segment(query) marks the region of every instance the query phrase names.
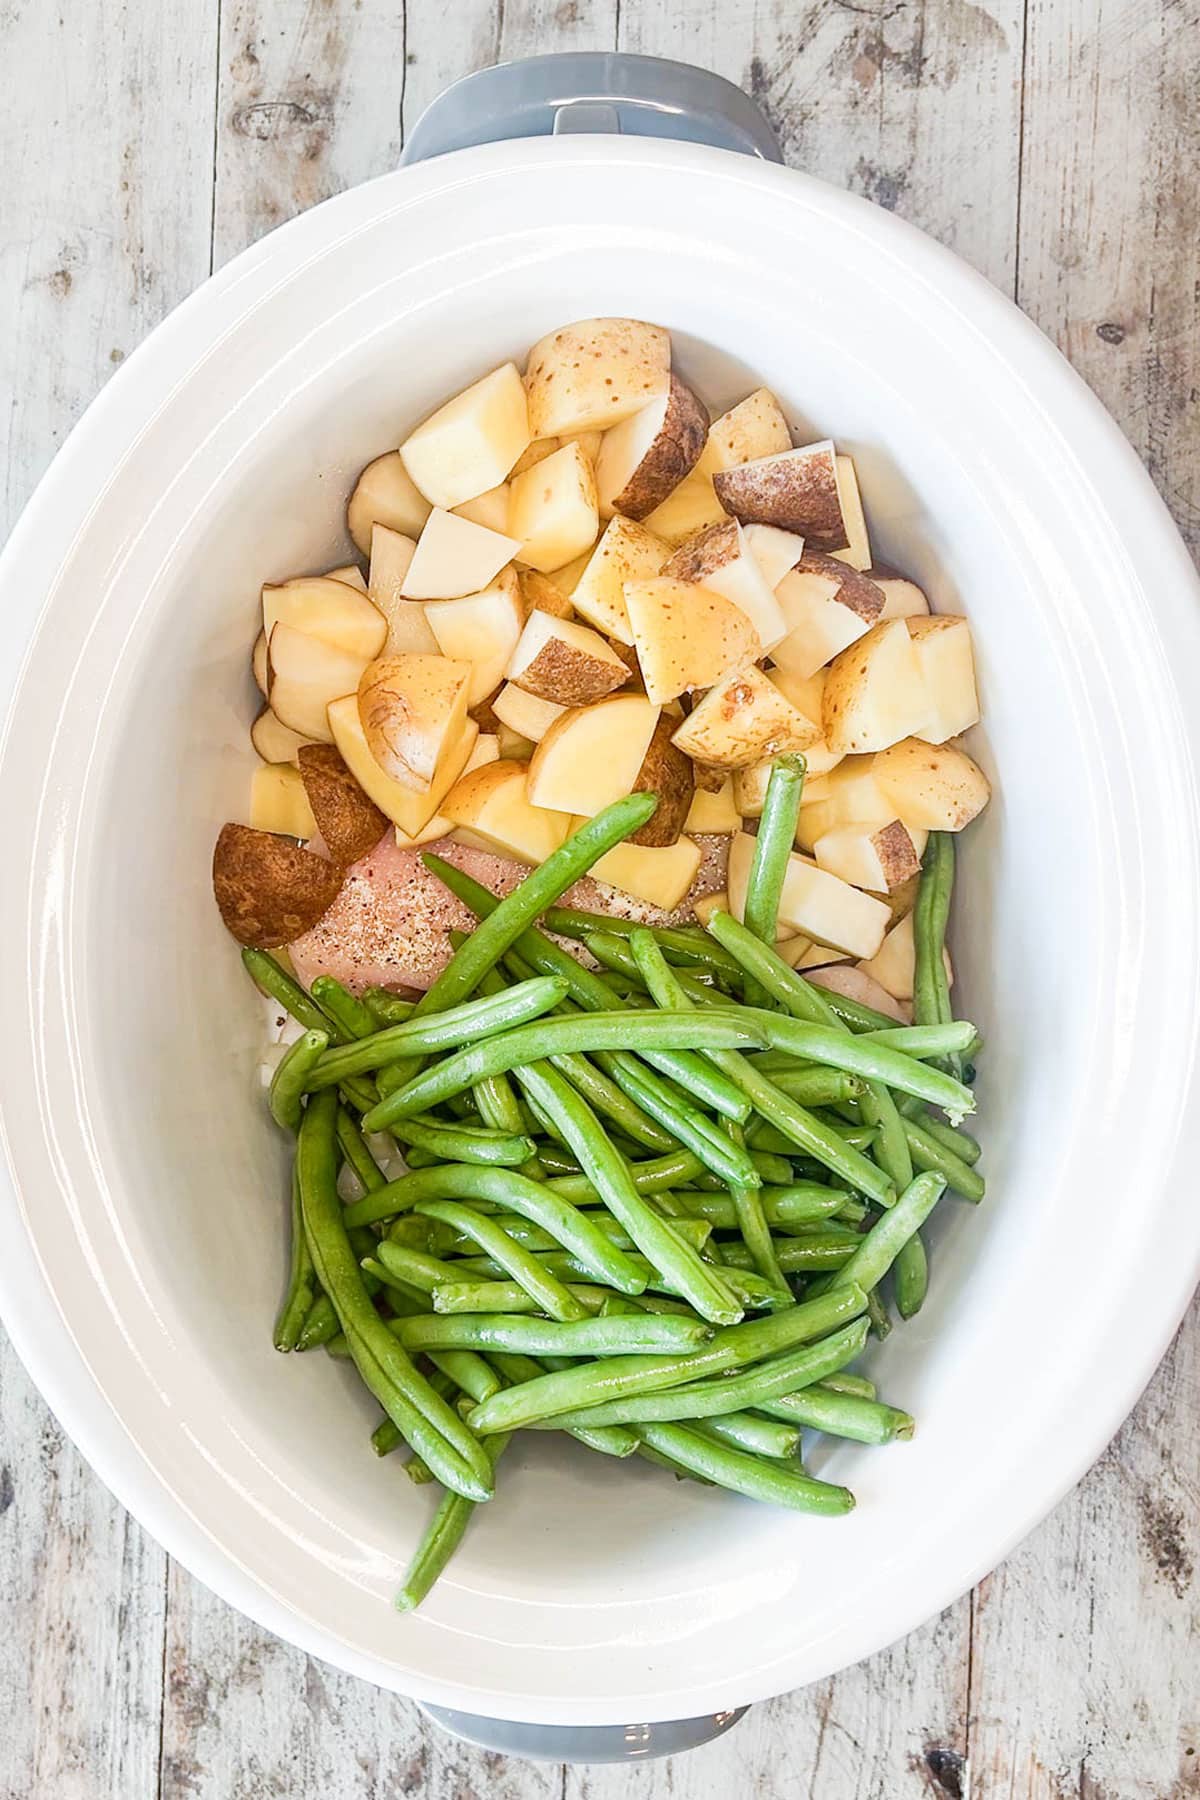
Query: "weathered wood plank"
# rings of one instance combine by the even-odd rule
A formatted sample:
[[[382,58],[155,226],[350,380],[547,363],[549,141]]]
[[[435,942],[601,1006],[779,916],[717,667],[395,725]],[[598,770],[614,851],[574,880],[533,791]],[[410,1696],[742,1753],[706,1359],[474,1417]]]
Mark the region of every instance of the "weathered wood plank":
[[[88,401],[145,333],[208,272],[216,15],[204,10],[87,9],[69,12],[19,0],[0,12],[0,62],[9,74],[0,128],[0,274],[5,326],[0,336],[0,390],[8,397],[0,415],[0,538],[4,537],[41,472]],[[166,1559],[112,1500],[59,1431],[0,1333],[0,1611],[7,1627],[0,1636],[0,1793],[15,1800],[52,1793],[60,1800],[96,1800],[100,1794],[150,1798],[157,1788]]]

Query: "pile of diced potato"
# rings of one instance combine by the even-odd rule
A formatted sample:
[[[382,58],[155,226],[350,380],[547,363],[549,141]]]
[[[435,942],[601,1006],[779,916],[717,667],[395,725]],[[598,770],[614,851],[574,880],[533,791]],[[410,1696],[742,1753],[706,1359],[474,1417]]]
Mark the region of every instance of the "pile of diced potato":
[[[928,831],[962,829],[988,801],[988,782],[957,739],[980,718],[968,621],[931,613],[923,591],[892,569],[873,567],[854,463],[828,440],[796,447],[778,400],[760,388],[715,420],[672,370],[669,333],[636,319],[591,319],[556,330],[531,348],[524,375],[508,362],[454,397],[364,470],[347,506],[350,535],[369,563],[266,586],[254,670],[267,702],[251,733],[264,765],[255,776],[251,826],[304,839],[315,829],[296,755],[305,743],[333,744],[356,782],[409,846],[449,835],[533,865],[549,855],[578,821],[633,790],[654,790],[661,804],[648,826],[597,864],[596,877],[665,910],[678,906],[696,881],[703,834],[729,835],[728,893],[696,904],[740,909],[773,757],[802,751],[808,766],[797,840],[779,909],[789,959],[802,968],[853,959],[897,1001],[912,994],[911,892]]]

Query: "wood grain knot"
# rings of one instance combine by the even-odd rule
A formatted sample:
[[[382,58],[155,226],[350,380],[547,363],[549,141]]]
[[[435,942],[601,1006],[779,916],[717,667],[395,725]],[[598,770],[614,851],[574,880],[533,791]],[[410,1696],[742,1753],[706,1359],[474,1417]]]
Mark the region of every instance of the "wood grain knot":
[[[284,142],[298,136],[312,135],[323,139],[329,129],[330,119],[320,101],[277,100],[256,102],[236,109],[231,117],[232,128],[238,135],[262,142]],[[305,154],[313,154],[311,136]]]
[[[918,1762],[918,1769],[925,1776],[932,1793],[947,1800],[964,1800],[965,1758],[952,1748],[928,1744]]]
[[[1125,330],[1121,325],[1111,322],[1103,322],[1096,327],[1096,335],[1104,342],[1111,345],[1119,345],[1123,343],[1126,335]]]

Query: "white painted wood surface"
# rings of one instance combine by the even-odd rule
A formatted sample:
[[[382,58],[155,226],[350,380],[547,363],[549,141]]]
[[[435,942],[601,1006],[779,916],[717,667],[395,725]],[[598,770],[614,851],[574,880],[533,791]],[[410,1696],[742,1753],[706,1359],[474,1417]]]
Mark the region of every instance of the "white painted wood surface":
[[[725,72],[759,97],[794,164],[867,194],[930,230],[1017,298],[1083,371],[1141,451],[1194,550],[1200,547],[1200,232],[1200,113],[1195,102],[1200,0],[522,0],[180,0],[173,6],[106,0],[68,10],[37,0],[0,6],[0,168],[1,534],[85,403],[144,333],[213,267],[296,210],[393,165],[406,129],[447,81],[499,58],[565,48],[614,48],[683,57]],[[0,1800],[308,1800],[380,1800],[400,1793],[435,1800],[804,1800],[1182,1800],[1200,1792],[1200,1317],[1194,1312],[1123,1434],[1073,1496],[981,1588],[900,1645],[822,1685],[757,1708],[726,1740],[677,1761],[635,1769],[563,1769],[486,1757],[431,1732],[413,1707],[314,1663],[249,1625],[173,1566],[117,1507],[58,1432],[10,1350],[0,1362]]]

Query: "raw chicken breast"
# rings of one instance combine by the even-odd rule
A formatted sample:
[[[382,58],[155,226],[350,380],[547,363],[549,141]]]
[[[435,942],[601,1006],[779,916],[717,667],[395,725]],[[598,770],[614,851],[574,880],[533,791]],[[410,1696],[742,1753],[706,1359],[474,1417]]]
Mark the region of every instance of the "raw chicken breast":
[[[372,986],[426,989],[445,966],[450,954],[449,930],[472,930],[476,918],[424,867],[419,850],[400,849],[390,828],[375,849],[348,870],[339,896],[318,924],[288,947],[297,975],[307,988],[318,974],[332,975],[357,994]],[[724,887],[729,838],[698,838],[704,855],[693,890],[671,914],[588,877],[575,884],[563,897],[562,904],[653,924],[692,922],[692,899]],[[529,871],[525,865],[444,839],[424,847],[460,868],[500,897],[510,892]]]

